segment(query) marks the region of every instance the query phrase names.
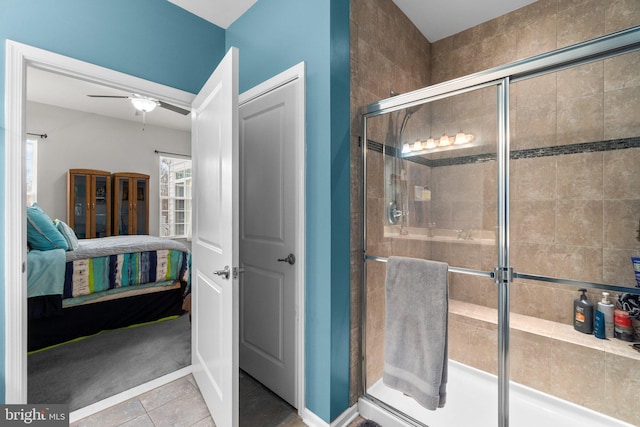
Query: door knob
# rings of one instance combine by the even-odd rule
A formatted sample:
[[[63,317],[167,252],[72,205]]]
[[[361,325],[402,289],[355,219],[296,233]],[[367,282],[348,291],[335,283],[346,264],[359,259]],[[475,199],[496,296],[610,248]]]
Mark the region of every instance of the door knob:
[[[290,254],[285,258],[280,258],[279,257],[278,262],[286,262],[290,264],[290,265],[294,265],[296,260],[295,256],[294,254]]]
[[[229,266],[224,266],[226,267],[222,270],[218,270],[213,272],[213,274],[223,277],[224,279],[228,280],[230,275],[230,270]]]

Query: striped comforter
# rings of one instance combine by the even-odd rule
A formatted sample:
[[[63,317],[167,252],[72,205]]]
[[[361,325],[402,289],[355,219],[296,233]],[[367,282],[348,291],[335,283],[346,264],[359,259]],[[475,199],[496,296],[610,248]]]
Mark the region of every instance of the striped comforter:
[[[155,282],[161,282],[178,280],[189,283],[189,250],[169,249],[158,249],[135,252],[120,253],[90,258],[67,261],[65,273],[63,298],[71,298],[86,295],[117,288],[127,287]]]

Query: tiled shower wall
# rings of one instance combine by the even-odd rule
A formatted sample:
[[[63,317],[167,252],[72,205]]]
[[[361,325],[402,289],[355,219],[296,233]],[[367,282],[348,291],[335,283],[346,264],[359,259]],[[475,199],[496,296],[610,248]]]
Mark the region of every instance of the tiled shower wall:
[[[633,275],[628,262],[629,256],[640,254],[640,246],[635,237],[640,211],[640,147],[630,149],[523,158],[511,161],[512,221],[512,265],[522,272],[634,286]],[[416,32],[409,23],[392,28],[388,24],[379,25],[380,15],[398,14],[391,1],[354,1],[352,5],[352,369],[351,395],[353,404],[360,391],[360,301],[359,288],[362,278],[361,207],[361,155],[357,140],[360,130],[358,107],[388,96],[389,89],[401,92],[440,82],[640,24],[640,1],[541,1],[430,45],[426,42],[424,62],[431,67],[424,77],[428,84],[392,87],[402,72],[381,58],[380,48],[386,46],[379,39],[397,39],[404,32]],[[640,136],[637,119],[640,115],[640,56],[634,54],[520,82],[511,87],[511,113],[512,149],[517,150]],[[575,289],[557,285],[517,281],[512,288],[512,308],[514,312],[567,324],[571,322],[571,303],[577,294]],[[445,260],[459,266],[489,270],[495,265],[495,254],[468,246],[466,252],[452,251],[450,244],[386,241],[373,234],[369,250],[379,255],[398,254],[424,256]],[[461,166],[442,166],[411,174],[427,178],[437,191],[436,181],[451,185],[462,179],[470,186],[493,188],[491,178],[495,176],[495,161]],[[451,277],[451,297],[484,306],[495,307],[496,295],[491,280]],[[373,306],[382,304],[384,299],[380,292],[385,269],[377,263],[369,263],[368,280],[374,290],[368,301]],[[384,193],[380,187],[368,186],[370,208],[368,217],[377,224],[382,224]],[[382,345],[382,335],[376,336],[375,331],[383,328],[384,316],[368,318],[367,342],[374,348]],[[369,130],[369,138],[388,143],[388,122],[377,117]],[[382,154],[369,152],[371,170],[383,168]],[[491,198],[476,192],[486,212],[491,212]],[[366,357],[371,369],[381,366],[373,351]],[[542,377],[529,379],[541,389],[549,389],[548,383]],[[495,329],[487,328],[484,341],[495,341]],[[482,229],[491,227],[490,215],[483,215]],[[393,45],[394,50],[405,50],[405,45],[397,41]],[[452,217],[444,214],[438,219],[443,225]],[[516,376],[520,365],[516,358],[512,367]],[[478,326],[475,333],[481,333],[488,326]],[[514,346],[514,356],[525,346]],[[385,312],[382,306],[367,312]],[[562,390],[557,382],[550,392]],[[418,125],[420,119],[412,118],[410,123]],[[435,210],[428,213],[435,219],[438,214]],[[495,360],[495,355],[488,354],[487,360]],[[522,342],[515,334],[514,344]],[[412,76],[416,69],[406,68]],[[527,336],[528,343],[538,342]],[[441,196],[434,192],[434,202]]]
[[[430,44],[391,0],[351,0],[351,117],[351,313],[351,358],[350,401],[354,405],[361,392],[360,344],[361,340],[360,318],[361,296],[360,290],[363,270],[362,222],[363,216],[361,175],[362,171],[362,155],[358,140],[361,135],[360,108],[372,102],[389,97],[391,92],[400,93],[411,91],[430,85]],[[377,132],[380,138],[386,138],[391,133],[387,123],[381,124]]]

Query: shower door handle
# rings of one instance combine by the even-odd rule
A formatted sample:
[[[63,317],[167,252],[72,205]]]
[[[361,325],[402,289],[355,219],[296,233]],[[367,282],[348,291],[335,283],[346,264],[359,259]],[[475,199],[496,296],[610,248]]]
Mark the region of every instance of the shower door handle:
[[[290,254],[285,258],[280,258],[276,261],[281,262],[286,262],[290,264],[290,265],[294,265],[296,260],[295,256],[294,254]]]

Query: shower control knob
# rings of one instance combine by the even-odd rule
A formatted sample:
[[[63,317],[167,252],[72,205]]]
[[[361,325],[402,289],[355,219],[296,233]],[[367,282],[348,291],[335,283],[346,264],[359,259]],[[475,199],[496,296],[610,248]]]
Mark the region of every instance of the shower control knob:
[[[290,264],[290,265],[294,265],[296,260],[295,256],[294,254],[290,254],[285,258],[280,258],[276,261],[281,262],[286,262]]]

